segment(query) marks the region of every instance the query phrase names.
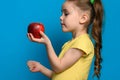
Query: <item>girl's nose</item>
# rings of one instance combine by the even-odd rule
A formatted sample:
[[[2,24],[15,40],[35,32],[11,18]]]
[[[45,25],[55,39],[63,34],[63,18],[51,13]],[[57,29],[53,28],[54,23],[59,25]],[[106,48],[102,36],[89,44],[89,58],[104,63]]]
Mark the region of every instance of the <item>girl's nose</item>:
[[[60,16],[60,21],[64,20],[63,19],[63,16]]]

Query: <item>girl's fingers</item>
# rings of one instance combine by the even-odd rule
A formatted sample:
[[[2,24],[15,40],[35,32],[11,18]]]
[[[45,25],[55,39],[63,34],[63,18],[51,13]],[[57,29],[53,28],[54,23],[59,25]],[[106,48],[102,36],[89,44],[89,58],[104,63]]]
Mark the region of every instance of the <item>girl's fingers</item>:
[[[47,37],[44,32],[40,31],[40,35],[44,38],[46,38]]]
[[[34,37],[30,32],[29,35],[32,41],[34,41]]]
[[[27,35],[30,40],[32,41],[33,39],[33,35],[30,33],[27,34]]]
[[[31,41],[36,42],[37,42],[41,39],[34,38],[34,36],[30,33],[28,33],[28,37]]]
[[[28,32],[27,37],[31,40]]]
[[[29,70],[33,71],[35,68],[35,66],[33,66],[29,68],[31,69]]]
[[[32,61],[28,61],[27,66],[28,64],[28,66],[31,71],[34,70],[35,66],[34,67],[34,62]]]
[[[28,33],[27,35],[29,39],[33,42],[44,43],[46,39],[47,41],[48,37],[43,33],[45,32],[40,31],[40,35],[43,37],[39,38],[35,38],[32,34],[33,33]]]

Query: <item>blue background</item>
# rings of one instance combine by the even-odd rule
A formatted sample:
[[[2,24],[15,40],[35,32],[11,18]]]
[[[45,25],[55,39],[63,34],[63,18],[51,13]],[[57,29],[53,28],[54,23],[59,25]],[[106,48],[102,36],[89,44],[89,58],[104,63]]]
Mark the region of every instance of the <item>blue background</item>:
[[[30,72],[26,64],[28,60],[35,60],[40,62],[45,66],[49,68],[50,68],[50,65],[47,56],[46,50],[44,45],[42,44],[34,43],[29,41],[26,35],[27,31],[27,27],[29,23],[34,22],[41,22],[44,24],[45,28],[45,32],[49,37],[57,54],[61,51],[61,47],[64,43],[65,42],[71,38],[71,34],[67,33],[63,33],[61,30],[60,20],[59,18],[61,15],[61,6],[64,1],[65,0],[1,0],[0,3],[0,80],[48,80],[50,79],[40,73],[34,73]],[[103,36],[103,45],[102,54],[103,58],[101,80],[117,80],[119,79],[120,69],[120,64],[119,60],[120,52],[119,53],[120,47],[119,48],[120,43],[120,38],[119,34],[120,34],[119,30],[120,28],[119,23],[120,15],[119,17],[120,11],[119,6],[120,1],[119,0],[113,1],[107,0],[103,0],[103,3],[105,11],[105,18]],[[93,63],[90,72],[89,79],[87,80],[92,80],[93,67]],[[96,80],[96,79],[97,78],[93,79]]]

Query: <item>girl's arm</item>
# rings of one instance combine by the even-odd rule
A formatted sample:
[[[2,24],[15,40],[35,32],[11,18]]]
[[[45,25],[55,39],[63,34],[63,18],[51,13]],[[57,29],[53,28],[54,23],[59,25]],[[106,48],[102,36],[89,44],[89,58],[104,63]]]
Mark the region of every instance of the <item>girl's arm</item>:
[[[51,78],[54,72],[51,70],[47,68],[38,62],[34,61],[28,61],[27,66],[28,64],[28,66],[32,72],[40,72],[44,74],[46,76],[50,78]]]
[[[44,43],[46,47],[48,53],[48,57],[50,61],[52,68],[55,73],[59,73],[65,70],[73,65],[84,53],[84,52],[78,49],[73,48],[68,50],[63,57],[64,58],[59,59],[61,58],[58,58],[52,46],[51,42],[47,36],[42,32],[39,33],[43,36],[42,37],[41,39],[34,38],[32,34],[28,34],[29,39],[32,41],[40,43]]]
[[[42,65],[41,64],[42,68],[40,72],[50,78],[52,78],[52,76],[54,72],[51,70]]]
[[[64,55],[63,58],[59,59],[55,53],[53,48],[51,44],[52,43],[48,43],[46,46],[48,54],[49,59],[53,70],[54,72],[59,73],[65,70],[73,65],[84,53],[78,49],[72,48],[67,51]]]

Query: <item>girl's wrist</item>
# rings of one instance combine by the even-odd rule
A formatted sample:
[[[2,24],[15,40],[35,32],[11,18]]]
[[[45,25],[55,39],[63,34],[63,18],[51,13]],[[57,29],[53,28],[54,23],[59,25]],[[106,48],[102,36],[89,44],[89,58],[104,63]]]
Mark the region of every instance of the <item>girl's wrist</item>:
[[[51,41],[48,41],[44,44],[47,46],[49,46],[51,43]]]

